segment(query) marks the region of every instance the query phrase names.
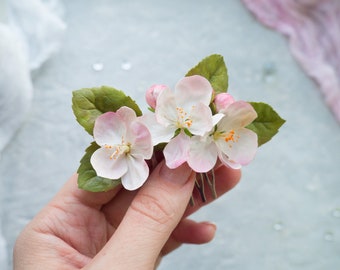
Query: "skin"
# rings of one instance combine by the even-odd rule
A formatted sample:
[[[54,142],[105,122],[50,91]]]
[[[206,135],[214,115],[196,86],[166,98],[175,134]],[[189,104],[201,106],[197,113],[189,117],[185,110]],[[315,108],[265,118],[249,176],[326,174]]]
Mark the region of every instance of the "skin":
[[[174,170],[169,170],[162,161],[153,171],[141,189],[133,192],[118,188],[108,192],[98,193],[91,193],[77,188],[77,175],[73,175],[60,191],[24,229],[17,239],[14,250],[14,269],[37,270],[63,269],[67,270],[80,269],[137,269],[146,270],[155,269],[163,256],[177,248],[184,243],[203,244],[213,240],[217,225],[207,222],[198,223],[186,217],[213,200],[208,193],[206,204],[202,202],[196,189],[193,193],[195,175],[186,164]],[[215,169],[217,195],[220,196],[234,187],[240,179],[241,175],[240,171],[221,166]],[[195,200],[195,206],[187,206],[192,193]]]

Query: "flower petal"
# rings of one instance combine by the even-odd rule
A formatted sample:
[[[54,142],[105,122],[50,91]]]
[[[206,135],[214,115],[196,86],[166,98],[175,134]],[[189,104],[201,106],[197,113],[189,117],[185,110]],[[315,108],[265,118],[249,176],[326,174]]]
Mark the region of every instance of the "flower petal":
[[[152,155],[153,151],[153,146],[150,132],[149,131],[146,126],[140,123],[135,121],[134,123],[133,121],[129,127],[129,132],[130,135],[128,136],[132,137],[133,135],[133,141],[131,141],[132,145],[131,146],[130,154],[133,156],[139,156],[144,159],[150,159]]]
[[[206,138],[198,136],[193,136],[190,140],[190,148],[189,155],[188,164],[194,171],[202,173],[210,171],[215,165],[217,160],[217,148],[214,142]]]
[[[122,184],[126,190],[135,190],[142,186],[146,180],[149,175],[149,168],[146,162],[141,158],[135,158],[129,155],[127,157],[128,171],[122,176],[121,181],[122,179]]]
[[[160,85],[154,85],[150,87],[147,91],[145,96],[147,103],[151,108],[155,109],[157,103],[157,99],[160,93],[164,90],[168,88],[166,85],[158,84]]]
[[[155,112],[156,118],[158,123],[165,127],[169,126],[170,125],[174,125],[177,120],[177,112],[176,108],[177,108],[175,97],[171,90],[167,88],[162,91],[159,95],[157,99],[157,102]]]
[[[227,166],[233,169],[241,169],[242,166],[239,164],[230,160],[229,160],[228,156],[227,156],[221,152],[219,154],[219,158],[222,163]]]
[[[191,107],[199,103],[202,103],[207,106],[210,104],[211,99],[213,90],[211,84],[207,79],[203,77],[198,75],[191,76],[185,77],[178,82],[175,87],[175,96],[177,105],[187,111],[191,110]]]
[[[90,162],[97,174],[99,176],[111,179],[118,179],[127,172],[128,169],[124,154],[113,157],[112,156],[115,150],[114,148],[109,149],[102,147],[97,150],[93,153],[91,157]]]
[[[228,106],[226,110],[222,111],[225,115],[218,124],[218,126],[227,131],[232,129],[236,129],[247,126],[249,124],[255,119],[257,118],[257,114],[253,107],[248,103],[244,101],[236,101]]]
[[[228,93],[220,93],[215,96],[214,101],[216,108],[217,111],[220,112],[223,110],[226,110],[228,106],[235,102],[234,98]]]
[[[218,113],[212,116],[213,127],[214,126],[215,126],[225,115],[221,113]]]
[[[235,142],[231,141],[227,142],[222,139],[217,140],[216,143],[219,149],[226,155],[227,155],[229,160],[237,163],[242,165],[246,165],[252,161],[256,153],[258,147],[257,138],[257,134],[254,132],[246,128],[241,128],[243,129],[236,130],[234,135],[235,139]]]
[[[108,145],[113,145],[120,144],[122,136],[125,136],[126,128],[125,124],[122,119],[117,113],[113,112],[108,112],[101,115],[96,119],[93,131],[94,138],[97,144],[101,146]]]
[[[123,106],[116,111],[117,115],[119,115],[124,122],[128,124],[137,119],[137,118],[136,114],[134,110],[126,106]]]
[[[198,103],[197,105],[193,107],[190,113],[191,119],[191,126],[188,128],[192,134],[197,135],[203,136],[205,133],[211,131],[213,127],[213,122],[212,113],[209,107],[205,105],[202,103]]]
[[[166,146],[163,151],[166,163],[166,164],[169,168],[173,169],[178,167],[188,160],[189,154],[190,138],[182,132],[174,138],[170,140],[170,141]]]
[[[150,132],[152,137],[152,141],[153,145],[156,145],[163,142],[169,142],[170,140],[174,135],[174,130],[172,126],[165,127],[159,124],[157,121],[155,114],[145,114],[139,118],[139,121],[143,124],[148,128]]]

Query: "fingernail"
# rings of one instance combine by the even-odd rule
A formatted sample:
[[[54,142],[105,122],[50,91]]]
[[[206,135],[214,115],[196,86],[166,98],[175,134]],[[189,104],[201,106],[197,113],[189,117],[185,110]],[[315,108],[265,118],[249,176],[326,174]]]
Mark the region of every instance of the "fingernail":
[[[202,224],[206,225],[206,229],[205,233],[207,236],[209,240],[207,241],[209,242],[214,239],[216,233],[217,227],[215,223],[209,222],[202,222]]]
[[[217,225],[214,223],[209,221],[205,221],[201,223],[204,224],[205,224],[209,226],[210,228],[211,226],[211,229],[215,232],[217,229]]]
[[[186,163],[182,165],[177,168],[173,169],[168,168],[165,162],[162,163],[159,173],[160,177],[165,180],[176,184],[183,185],[188,181],[191,175],[192,171],[188,165]]]

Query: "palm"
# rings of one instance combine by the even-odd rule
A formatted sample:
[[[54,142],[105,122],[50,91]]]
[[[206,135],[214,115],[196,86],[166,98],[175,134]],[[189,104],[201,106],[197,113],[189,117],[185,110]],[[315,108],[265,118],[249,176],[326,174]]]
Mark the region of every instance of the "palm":
[[[39,222],[34,230],[39,236],[35,239],[40,239],[39,246],[50,246],[53,242],[53,249],[50,250],[51,254],[47,254],[55,261],[55,265],[62,265],[67,269],[78,269],[84,267],[100,250],[107,242],[115,230],[114,226],[109,222],[105,213],[100,208],[90,206],[76,200],[77,197],[73,198],[70,197],[57,204],[49,204],[42,213],[42,222]]]
[[[56,213],[56,219],[50,227],[55,237],[61,240],[56,248],[63,252],[61,254],[67,252],[71,255],[82,255],[88,257],[89,259],[95,256],[106,243],[113,233],[115,229],[108,221],[103,213],[95,209],[80,205],[76,205],[72,210],[72,214],[67,212],[61,213]],[[64,211],[59,209],[58,211]]]

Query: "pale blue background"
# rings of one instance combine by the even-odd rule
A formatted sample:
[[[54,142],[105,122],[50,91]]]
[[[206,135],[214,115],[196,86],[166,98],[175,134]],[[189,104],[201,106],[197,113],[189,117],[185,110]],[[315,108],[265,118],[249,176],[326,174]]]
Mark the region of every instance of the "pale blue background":
[[[254,162],[244,169],[241,183],[227,195],[195,215],[196,220],[212,220],[218,225],[216,239],[207,245],[199,246],[185,246],[165,258],[160,266],[161,270],[174,269],[259,269],[263,270],[298,269],[313,270],[340,269],[340,133],[339,126],[325,105],[316,86],[303,72],[290,54],[287,42],[282,36],[263,27],[251,16],[239,1],[210,0],[186,1],[133,0],[129,1],[101,0],[64,0],[64,19],[67,27],[60,51],[33,74],[34,92],[33,107],[27,121],[4,151],[0,162],[2,232],[7,242],[9,257],[15,240],[22,228],[56,192],[76,169],[85,148],[92,139],[76,122],[71,109],[71,91],[84,87],[110,85],[123,90],[134,98],[141,107],[146,107],[144,100],[144,91],[154,83],[163,83],[172,86],[198,61],[209,54],[218,53],[224,56],[229,69],[230,81],[229,92],[239,99],[268,102],[288,121],[278,135],[268,144],[260,148]],[[102,70],[96,71],[92,68],[94,63],[102,63]]]

